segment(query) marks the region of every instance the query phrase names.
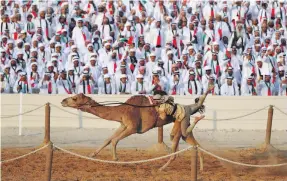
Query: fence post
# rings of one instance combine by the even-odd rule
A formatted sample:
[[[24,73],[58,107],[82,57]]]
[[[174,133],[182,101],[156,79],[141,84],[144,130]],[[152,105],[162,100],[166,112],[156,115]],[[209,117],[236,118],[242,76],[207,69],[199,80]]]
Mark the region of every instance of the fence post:
[[[83,127],[82,113],[82,111],[80,110],[78,110],[78,114],[79,124],[79,129]]]
[[[213,129],[214,131],[217,130],[217,113],[215,109],[213,112]]]
[[[266,135],[265,142],[265,146],[269,146],[270,145],[271,135],[272,128],[273,112],[273,105],[270,105],[269,109],[268,110],[268,117],[267,122]]]
[[[191,181],[197,181],[197,147],[195,147],[191,149]]]
[[[19,135],[20,137],[22,134],[22,111],[23,107],[22,109],[23,105],[23,95],[21,91],[20,93],[19,97],[20,95],[19,106],[19,116],[18,121]]]
[[[50,107],[50,103],[46,103],[45,108],[45,134],[43,144],[45,145],[51,142],[50,139],[50,111],[51,111]]]
[[[46,157],[45,173],[45,180],[47,181],[51,181],[52,169],[53,152],[53,143],[51,142],[47,143],[49,144],[47,148]]]
[[[163,143],[163,125],[162,127],[158,127],[158,143]]]

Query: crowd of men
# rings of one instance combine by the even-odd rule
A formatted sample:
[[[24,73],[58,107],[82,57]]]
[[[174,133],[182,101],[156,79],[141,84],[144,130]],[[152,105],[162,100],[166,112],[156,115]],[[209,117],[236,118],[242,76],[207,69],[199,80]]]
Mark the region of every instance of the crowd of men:
[[[286,0],[230,1],[221,0],[217,1],[212,0],[202,1],[184,0],[180,1],[168,0],[164,1],[156,0],[121,0],[117,1],[89,0],[85,1],[77,0],[9,0],[5,1],[1,0],[1,60],[0,65],[1,93],[70,94],[76,93],[93,94],[151,94],[156,90],[163,90],[172,95],[200,95],[208,89],[209,85],[214,85],[214,89],[210,90],[210,94],[215,95],[240,96],[254,95],[271,96],[287,96],[287,44],[287,4]]]

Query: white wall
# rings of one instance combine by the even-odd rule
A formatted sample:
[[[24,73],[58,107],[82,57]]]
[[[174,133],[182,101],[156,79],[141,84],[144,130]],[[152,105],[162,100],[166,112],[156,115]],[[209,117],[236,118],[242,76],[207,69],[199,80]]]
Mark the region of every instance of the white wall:
[[[205,100],[206,110],[206,118],[211,120],[205,120],[198,124],[198,129],[247,129],[252,130],[261,129],[265,129],[266,127],[267,114],[268,108],[249,116],[243,118],[225,121],[220,121],[220,119],[230,118],[244,115],[270,105],[274,105],[287,113],[287,97],[232,97],[210,96]],[[67,111],[77,114],[75,116],[52,106],[51,107],[51,127],[73,127],[75,128],[79,126],[78,111],[74,109],[61,107],[61,100],[68,96],[58,95],[23,95],[23,112],[33,109],[48,102],[56,105]],[[1,117],[17,114],[19,113],[19,103],[20,95],[16,94],[6,95],[5,94],[0,96],[1,102]],[[32,127],[44,127],[44,106],[38,110],[27,114],[23,116],[23,128]],[[83,118],[83,127],[88,128],[114,128],[118,127],[119,123],[104,120],[89,114],[83,113],[83,116],[87,116],[92,118]],[[273,124],[273,129],[280,130],[287,130],[287,116],[274,109]],[[97,101],[124,101],[131,96],[102,96],[94,95],[93,98]],[[1,127],[18,127],[18,117],[6,119],[1,119]],[[190,104],[194,101],[193,97],[185,96],[175,96],[175,102],[182,104]],[[214,121],[214,112],[216,112],[217,121]],[[171,125],[166,126],[170,127]]]

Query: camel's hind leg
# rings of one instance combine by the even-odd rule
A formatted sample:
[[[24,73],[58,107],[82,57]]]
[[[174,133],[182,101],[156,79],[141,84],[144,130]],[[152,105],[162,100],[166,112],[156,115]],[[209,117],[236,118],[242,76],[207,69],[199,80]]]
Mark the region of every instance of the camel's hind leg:
[[[182,132],[181,134],[180,124],[179,122],[175,122],[174,125],[173,130],[175,134],[172,141],[172,145],[171,150],[172,148],[172,153],[175,153],[178,148],[180,137],[181,139]],[[163,166],[159,169],[161,171],[165,169],[171,162],[175,160],[176,156],[177,155],[172,155],[174,156],[171,156],[168,162]]]
[[[89,156],[93,157],[100,153],[100,151],[110,144],[112,139],[116,137],[126,129],[126,125],[125,127],[122,123],[121,125],[113,134],[113,135],[106,140],[105,140],[103,145],[99,148],[96,150],[97,151],[93,153]]]
[[[194,146],[198,146],[196,145],[200,146],[199,144],[195,139],[192,132],[191,132],[185,140],[185,142],[186,142]],[[201,151],[199,150],[198,149],[198,154],[200,162],[200,170],[203,171],[203,155]]]
[[[136,133],[135,129],[131,127],[127,127],[126,129],[117,136],[115,137],[111,140],[112,148],[112,152],[113,158],[114,160],[118,160],[116,153],[116,147],[119,141],[132,134]]]

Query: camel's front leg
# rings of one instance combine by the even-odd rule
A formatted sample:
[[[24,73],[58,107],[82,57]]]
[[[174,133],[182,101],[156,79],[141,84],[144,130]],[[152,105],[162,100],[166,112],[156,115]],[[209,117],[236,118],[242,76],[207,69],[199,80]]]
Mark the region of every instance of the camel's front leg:
[[[119,135],[112,139],[111,143],[112,145],[112,150],[113,160],[118,160],[116,153],[116,147],[119,141],[132,134],[136,133],[136,128],[128,127],[124,130],[124,131],[119,134]]]
[[[100,153],[100,151],[110,144],[112,139],[116,137],[126,129],[126,128],[122,123],[121,126],[115,131],[111,137],[106,140],[105,141],[103,145],[99,148],[96,150],[97,151],[93,153],[89,156],[92,157],[93,157]]]
[[[182,133],[181,134],[180,123],[181,122],[175,121],[173,129],[174,133],[175,134],[173,139],[172,141],[172,145],[171,150],[172,148],[172,153],[175,153],[178,147],[179,141],[181,137]],[[168,162],[163,166],[159,169],[161,171],[165,169],[171,162],[175,160],[176,156],[177,155],[172,155],[174,156],[171,156]]]

